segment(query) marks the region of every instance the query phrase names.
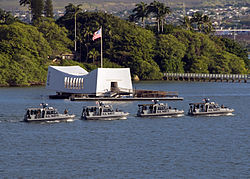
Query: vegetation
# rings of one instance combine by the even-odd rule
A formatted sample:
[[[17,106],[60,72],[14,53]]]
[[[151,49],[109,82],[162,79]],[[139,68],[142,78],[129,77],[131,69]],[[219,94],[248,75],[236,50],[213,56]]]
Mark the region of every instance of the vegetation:
[[[67,34],[68,32],[66,28],[60,27],[56,24],[54,19],[50,18],[40,18],[39,20],[34,22],[34,26],[36,27],[38,31],[42,33],[44,38],[46,39],[52,49],[52,53],[49,55],[55,56],[61,53],[69,52],[72,52],[68,49],[73,46],[73,45],[72,41],[68,38],[67,39]]]
[[[163,32],[164,22],[164,20],[165,16],[171,12],[169,7],[165,6],[165,4],[158,1],[155,1],[151,3],[148,5],[143,2],[139,3],[141,4],[136,4],[136,8],[134,9],[133,10],[134,14],[131,14],[129,18],[131,22],[132,21],[138,21],[140,18],[142,21],[143,27],[145,27],[145,20],[151,13],[156,18],[157,22],[157,32],[160,33],[160,24],[161,26],[161,32]]]
[[[45,0],[45,3],[44,0],[20,0],[19,3],[21,6],[25,6],[28,5],[29,10],[31,10],[32,17],[32,21],[40,20],[38,19],[41,18],[43,14],[47,17],[53,18],[53,9],[52,0]]]
[[[92,41],[92,36],[95,31],[102,27],[104,67],[116,68],[119,67],[129,67],[133,76],[137,76],[142,80],[146,80],[161,79],[164,72],[221,73],[238,73],[242,74],[249,73],[249,62],[246,51],[237,43],[231,40],[218,37],[212,35],[209,17],[202,14],[196,14],[190,19],[184,18],[183,25],[176,27],[163,21],[164,17],[170,12],[169,8],[154,0],[149,6],[144,3],[137,4],[134,11],[133,17],[137,20],[141,20],[142,24],[149,14],[157,18],[157,26],[143,26],[143,28],[133,23],[103,12],[81,12],[80,5],[76,6],[72,4],[67,5],[65,15],[56,21],[49,17],[38,17],[34,20],[32,25],[22,23],[6,12],[0,9],[0,86],[13,85],[11,86],[21,85],[40,84],[45,82],[47,74],[48,65],[79,65],[90,71],[100,66],[100,39]],[[54,60],[63,53],[70,53],[75,50],[76,59],[72,60]],[[74,49],[73,43],[74,39],[76,43],[76,49]],[[199,33],[194,31],[195,28],[199,29]],[[146,13],[145,6],[149,8]],[[75,31],[77,37],[75,40]]]
[[[53,16],[53,7],[52,0],[45,0],[45,5],[44,9],[45,17],[48,17],[53,18],[54,14]]]
[[[10,25],[0,25],[0,52],[1,56],[0,61],[0,85],[27,85],[30,83],[37,83],[44,82],[46,75],[46,65],[47,54],[51,54],[51,48],[48,43],[43,37],[41,33],[34,27],[30,25],[21,24],[21,23],[16,22]]]
[[[54,54],[55,50],[59,54],[67,51],[71,51],[66,46],[72,44],[71,40],[67,38],[66,29],[62,28],[55,24],[52,19],[41,21],[35,26],[29,25],[13,20],[11,24],[8,18],[0,24],[0,86],[15,86],[37,84],[43,84],[46,80],[48,65],[62,65],[59,63],[53,63],[48,57]],[[66,65],[75,64],[81,65],[79,64],[80,63],[68,61]],[[81,64],[84,68],[85,65]],[[91,70],[90,66],[87,67]],[[11,16],[10,19],[14,19]]]
[[[130,21],[135,21],[141,19],[143,26],[144,28],[145,26],[145,19],[148,17],[149,13],[147,4],[143,2],[142,2],[138,4],[136,4],[136,8],[134,9],[133,10],[133,11],[135,14],[130,15]]]

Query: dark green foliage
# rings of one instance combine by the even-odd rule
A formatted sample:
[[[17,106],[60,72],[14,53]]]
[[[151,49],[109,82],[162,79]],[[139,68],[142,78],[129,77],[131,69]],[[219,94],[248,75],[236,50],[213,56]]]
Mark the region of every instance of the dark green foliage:
[[[10,24],[15,22],[16,21],[20,21],[18,19],[12,16],[10,12],[7,12],[0,8],[0,24]]]
[[[89,70],[95,69],[97,67],[93,66],[95,67],[89,66],[87,67],[89,68],[84,67],[86,66],[81,63],[71,60],[67,60],[63,59],[64,60],[61,60],[59,64],[56,65],[63,66],[80,66],[88,71]]]
[[[150,28],[144,29],[134,24],[105,13],[100,13],[80,12],[75,16],[75,10],[78,6],[68,5],[66,14],[56,22],[60,25],[57,25],[52,18],[40,18],[33,23],[33,26],[13,21],[11,15],[3,16],[5,12],[0,11],[0,85],[26,85],[44,83],[46,79],[48,65],[80,65],[88,71],[90,71],[100,66],[100,38],[92,42],[92,34],[102,26],[103,32],[103,45],[104,67],[114,68],[121,67],[130,67],[132,76],[137,76],[143,80],[162,79],[162,72],[183,72],[206,73],[247,73],[245,63],[249,65],[246,50],[233,41],[187,30],[177,28],[172,25],[165,25],[164,30],[162,35],[157,35],[157,29]],[[77,45],[78,59],[81,63],[70,60],[64,60],[53,63],[48,57],[55,56],[65,52],[70,52],[69,48],[73,49],[74,32],[75,17],[77,21]],[[58,26],[66,26],[66,29]],[[10,18],[10,22],[5,20]],[[67,34],[70,39],[66,38]]]
[[[201,33],[197,33],[189,31],[181,30],[176,29],[172,34],[174,36],[185,46],[186,50],[184,57],[181,59],[184,64],[184,72],[207,73],[227,73],[225,74],[234,73],[247,73],[244,63],[243,58],[238,54],[233,54],[225,51],[230,50],[224,44],[224,42],[219,39],[215,37],[211,37],[211,38],[207,35]],[[178,49],[178,46],[174,46],[173,49]],[[235,64],[234,66],[231,64]]]
[[[186,52],[186,46],[182,43],[175,37],[174,36],[169,34],[170,35],[159,35],[159,40],[157,48],[157,51],[158,53],[155,60],[157,60],[156,61],[160,67],[162,72],[166,72],[183,73],[184,71],[184,65],[182,61],[183,58]]]
[[[158,1],[156,1],[154,0],[147,8],[148,14],[153,14],[153,15],[157,20],[157,32],[160,33],[160,23],[161,25],[161,32],[165,31],[164,30],[164,18],[166,15],[171,13],[170,8],[166,6],[165,5],[165,4]]]
[[[243,59],[248,69],[250,68],[250,60],[248,58],[247,49],[242,47],[240,44],[230,39],[226,38],[220,38],[220,39],[224,44],[225,45],[225,49],[226,51],[231,53]]]
[[[79,13],[77,16],[77,29],[79,41],[78,42],[78,52],[81,45],[82,57],[85,57],[84,61],[91,63],[93,60],[92,58],[87,58],[92,49],[98,50],[100,53],[100,39],[92,41],[91,36],[92,38],[91,32],[93,33],[99,29],[102,25],[103,31],[103,42],[104,46],[103,48],[104,58],[109,59],[109,61],[117,64],[123,67],[130,67],[132,75],[138,75],[140,79],[157,79],[161,78],[161,74],[158,66],[154,60],[152,59],[153,55],[155,43],[156,40],[154,34],[150,31],[146,30],[126,21],[120,19],[111,15],[104,13],[93,13],[87,12],[83,13]],[[69,35],[70,39],[74,39],[74,21],[73,17],[66,13],[66,15],[57,21],[60,25],[64,25],[71,33]],[[96,61],[100,61],[100,55],[95,60]],[[105,61],[104,64],[105,67]]]
[[[41,16],[42,18],[42,16],[44,9],[44,1],[42,0],[31,0],[31,7],[32,19],[33,21],[39,19]]]
[[[136,4],[136,8],[134,9],[133,10],[134,14],[133,14],[128,18],[132,21],[136,21],[140,19],[141,19],[141,21],[144,28],[145,26],[145,19],[148,17],[149,13],[147,4],[143,2],[142,2],[138,4]]]
[[[69,48],[73,46],[73,44],[71,40],[67,37],[67,33],[68,33],[67,29],[63,27],[59,27],[52,18],[40,18],[39,21],[35,21],[34,24],[37,27],[38,31],[42,32],[43,33],[43,37],[46,39],[53,51],[52,55],[55,56],[62,53],[69,52],[70,52]]]
[[[42,16],[44,9],[44,0],[19,0],[19,4],[22,6],[24,6],[28,5],[30,10],[31,10],[32,18],[33,21],[39,19],[41,16],[42,18]]]
[[[54,14],[53,16],[53,7],[52,0],[45,0],[44,13],[45,11],[45,17],[48,17],[53,18]]]
[[[60,44],[62,44],[63,40],[62,38],[60,42],[58,38],[52,40],[48,42],[43,36],[43,34],[38,31],[36,27],[28,25],[21,23],[16,22],[9,25],[0,25],[0,86],[9,86],[7,85],[15,86],[35,84],[41,84],[45,82],[47,76],[47,72],[48,66],[52,62],[47,57],[52,54],[52,49],[50,43],[54,49],[53,42],[55,40]],[[69,61],[67,65],[79,65],[77,62],[73,63]],[[58,27],[55,23],[52,27],[56,26]],[[64,35],[60,35],[65,38],[65,33]],[[61,29],[58,29],[59,34]]]
[[[32,26],[19,23],[14,23],[10,25],[0,25],[0,54],[3,56],[0,59],[0,73],[5,75],[2,75],[0,80],[1,84],[18,85],[26,85],[30,83],[40,83],[45,81],[46,75],[45,65],[47,60],[47,55],[51,53],[51,49],[47,41],[43,38],[42,34],[38,32],[36,28]]]
[[[233,60],[230,51],[229,55],[224,53],[227,48],[222,40],[200,33],[192,32],[188,30],[183,30],[172,25],[165,25],[164,33],[169,35],[161,35],[157,37],[157,29],[150,27],[146,28],[150,30],[146,30],[130,23],[108,14],[102,13],[93,13],[88,12],[84,13],[79,13],[77,17],[77,29],[79,37],[78,46],[78,51],[81,46],[82,57],[86,57],[84,61],[100,66],[100,56],[97,52],[96,56],[91,55],[94,49],[100,53],[100,40],[92,41],[91,38],[92,34],[102,26],[103,30],[104,57],[110,61],[124,67],[130,67],[133,76],[136,75],[141,79],[157,79],[161,77],[160,68],[162,72],[186,72],[209,73],[234,73],[237,71],[240,73],[247,73],[244,64],[242,67],[242,57],[236,54],[237,58]],[[74,39],[74,19],[66,13],[66,15],[58,20],[58,23],[65,26],[70,31],[69,38]],[[234,70],[231,63],[224,63],[223,60],[227,60],[231,58],[234,62],[238,61],[239,65]],[[155,33],[151,33],[153,29]]]

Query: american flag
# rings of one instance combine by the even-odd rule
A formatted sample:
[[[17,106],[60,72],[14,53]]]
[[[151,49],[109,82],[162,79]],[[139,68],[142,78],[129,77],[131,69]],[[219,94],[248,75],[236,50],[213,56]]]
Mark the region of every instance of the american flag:
[[[93,41],[97,39],[102,37],[101,27],[99,30],[95,32],[92,39]]]

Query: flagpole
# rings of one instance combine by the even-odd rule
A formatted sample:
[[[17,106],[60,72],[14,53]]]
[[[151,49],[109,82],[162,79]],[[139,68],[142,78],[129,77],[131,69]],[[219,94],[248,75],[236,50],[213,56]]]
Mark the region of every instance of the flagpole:
[[[102,40],[102,25],[101,27],[101,68],[103,68],[103,52],[102,52],[103,50],[102,47],[103,49],[102,45],[103,47]]]
[[[76,53],[76,44],[77,46],[76,41],[76,11],[75,14],[75,33],[74,46],[74,50]]]

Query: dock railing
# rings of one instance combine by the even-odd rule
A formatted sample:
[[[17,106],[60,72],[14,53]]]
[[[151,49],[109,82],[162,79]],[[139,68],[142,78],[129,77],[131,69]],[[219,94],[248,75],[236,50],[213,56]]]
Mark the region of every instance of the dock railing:
[[[246,83],[250,81],[250,75],[240,74],[207,74],[189,73],[164,73],[164,78],[165,80],[176,81],[206,81],[213,82],[211,81],[220,82],[244,82]]]

